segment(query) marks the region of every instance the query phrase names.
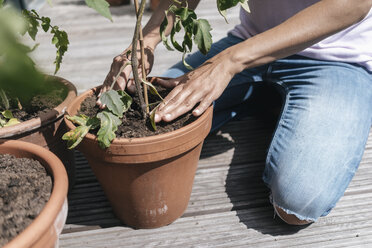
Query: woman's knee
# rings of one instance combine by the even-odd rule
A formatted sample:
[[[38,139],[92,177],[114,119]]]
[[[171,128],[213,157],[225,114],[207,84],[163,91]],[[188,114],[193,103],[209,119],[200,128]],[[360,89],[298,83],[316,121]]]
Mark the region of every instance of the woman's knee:
[[[312,180],[302,180],[301,176],[293,180],[289,177],[285,178],[278,178],[278,180],[270,186],[271,190],[271,200],[277,214],[285,222],[292,225],[305,225],[316,221],[320,217],[329,213],[336,203],[341,195],[339,194],[340,190],[334,190],[327,188],[327,185],[314,183]]]

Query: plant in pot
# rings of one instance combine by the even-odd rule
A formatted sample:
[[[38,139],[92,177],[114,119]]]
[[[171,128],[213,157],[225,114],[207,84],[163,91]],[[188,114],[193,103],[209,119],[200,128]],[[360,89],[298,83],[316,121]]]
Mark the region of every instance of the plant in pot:
[[[66,121],[69,131],[63,137],[68,143],[69,148],[78,148],[86,157],[113,208],[114,213],[124,223],[135,228],[151,228],[160,227],[171,223],[181,216],[187,207],[198,162],[203,142],[210,130],[212,117],[212,105],[198,118],[192,118],[190,113],[170,123],[163,123],[155,125],[154,119],[155,111],[168,91],[157,88],[155,83],[157,78],[147,78],[142,64],[142,76],[138,74],[137,44],[141,45],[139,49],[143,59],[144,50],[142,35],[141,21],[146,1],[142,0],[140,4],[135,1],[137,17],[132,45],[131,59],[131,63],[123,65],[120,71],[116,76],[110,90],[100,93],[100,87],[94,88],[77,97],[67,110]],[[188,8],[187,3],[175,1],[169,8],[167,12],[172,12],[175,17],[175,21],[171,33],[171,41],[174,48],[183,53],[183,60],[185,65],[190,68],[185,61],[185,54],[191,51],[194,40],[200,51],[206,54],[210,48],[212,43],[209,23],[203,19],[198,19],[194,11]],[[131,65],[136,88],[136,92],[133,97],[124,91],[113,90],[113,85],[125,67]],[[217,0],[218,9],[224,16],[227,9],[240,3],[247,5],[247,1],[231,1]],[[161,26],[161,34],[163,42],[167,48],[172,49],[163,33],[169,22],[166,16]],[[183,42],[179,45],[174,36],[184,28]],[[96,104],[99,95],[99,102],[106,108],[101,109]]]
[[[77,95],[75,86],[65,79],[55,76],[46,76],[37,69],[35,64],[28,54],[37,48],[37,44],[31,48],[20,42],[20,36],[27,33],[34,41],[39,29],[52,33],[52,43],[56,46],[55,73],[59,70],[63,56],[67,50],[69,43],[67,33],[56,26],[52,25],[50,18],[41,16],[34,10],[30,11],[24,10],[21,16],[9,6],[4,5],[4,0],[0,0],[0,138],[22,140],[40,145],[52,151],[62,160],[68,172],[70,181],[70,188],[73,184],[74,178],[74,159],[72,151],[66,149],[66,145],[61,140],[62,135],[67,131],[63,116],[66,108]],[[86,0],[87,5],[94,8],[105,17],[112,19],[108,8],[109,4],[103,0]]]

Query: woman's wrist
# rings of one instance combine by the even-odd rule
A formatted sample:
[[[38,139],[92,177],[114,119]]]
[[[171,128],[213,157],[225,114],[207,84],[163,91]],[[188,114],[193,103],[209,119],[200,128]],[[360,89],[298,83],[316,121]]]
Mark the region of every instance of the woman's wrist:
[[[143,37],[145,46],[146,46],[152,49],[152,50],[156,50],[155,49],[160,42],[161,41],[160,36],[159,34],[147,34]]]
[[[228,72],[232,75],[234,75],[241,72],[242,71],[247,68],[247,64],[251,63],[255,59],[251,58],[251,53],[250,53],[246,51],[244,51],[244,53],[238,43],[238,45],[232,46],[220,53],[220,58],[217,59],[221,60]]]

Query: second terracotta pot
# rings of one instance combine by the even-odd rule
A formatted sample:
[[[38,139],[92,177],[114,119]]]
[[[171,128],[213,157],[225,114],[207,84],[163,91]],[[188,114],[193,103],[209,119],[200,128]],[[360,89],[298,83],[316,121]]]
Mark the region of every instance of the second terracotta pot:
[[[63,117],[64,114],[67,107],[77,96],[77,91],[74,85],[70,82],[62,78],[55,76],[48,76],[51,78],[64,89],[66,95],[61,103],[53,109],[40,115],[39,117],[28,120],[13,126],[4,127],[0,129],[0,138],[3,139],[24,141],[39,145],[56,154],[63,163],[67,171],[68,175],[70,188],[74,185],[75,177],[75,161],[73,152],[67,149],[66,142],[62,140],[62,136],[67,130]]]
[[[53,187],[50,198],[40,213],[32,223],[23,231],[7,244],[3,248],[49,248],[58,247],[59,237],[65,223],[67,216],[68,208],[67,201],[68,179],[66,172],[62,163],[56,155],[44,148],[40,146],[26,142],[14,140],[0,140],[0,154],[10,154],[16,157],[22,158],[24,157],[38,160],[53,177]]]
[[[212,118],[212,106],[206,112],[195,121],[180,129],[164,134],[141,138],[125,139],[114,139],[110,147],[104,150],[99,147],[95,135],[87,134],[78,148],[86,157],[113,208],[114,212],[118,218],[128,225],[135,228],[154,228],[170,224],[182,215],[186,209],[189,201],[195,174],[203,142],[210,130]],[[87,97],[95,94],[96,88],[79,96],[67,109],[68,115],[75,115],[80,107],[81,102]],[[74,130],[75,126],[70,121],[66,120],[67,127]]]

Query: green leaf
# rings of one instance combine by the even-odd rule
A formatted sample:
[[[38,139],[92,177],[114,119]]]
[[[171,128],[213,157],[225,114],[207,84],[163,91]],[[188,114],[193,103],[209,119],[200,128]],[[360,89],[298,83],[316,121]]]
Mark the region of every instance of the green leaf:
[[[11,119],[14,118],[12,112],[10,110],[6,110],[0,113],[7,119]]]
[[[63,58],[65,52],[67,51],[69,42],[67,33],[65,31],[59,30],[60,29],[56,26],[55,25],[52,29],[51,33],[54,34],[53,39],[52,37],[52,42],[55,46],[57,48],[55,61],[53,62],[57,65],[56,66],[54,74],[56,74],[58,71],[62,62],[62,58]]]
[[[219,12],[224,18],[227,23],[228,23],[227,18],[226,16],[227,12],[226,10],[237,5],[239,3],[243,3],[244,5],[245,1],[248,5],[248,0],[217,0],[217,7]]]
[[[110,90],[103,93],[102,94],[100,98],[101,103],[107,107],[111,112],[117,116],[121,117],[123,116],[124,108],[125,107],[123,101],[122,103],[121,97],[117,91],[113,90]]]
[[[243,0],[239,2],[241,6],[246,12],[250,13],[250,6],[249,8],[248,1],[250,0]]]
[[[219,10],[226,10],[237,5],[239,2],[243,2],[245,0],[217,0],[217,5]]]
[[[212,36],[210,32],[212,29],[209,24],[207,20],[203,19],[198,19],[195,24],[196,31],[195,33],[194,40],[197,45],[199,50],[205,55],[208,53],[211,47],[212,43]]]
[[[90,127],[90,131],[92,129],[95,129],[99,127],[100,125],[100,120],[96,117],[89,117],[86,123],[87,126]]]
[[[129,109],[131,105],[133,100],[131,96],[124,91],[123,90],[119,90],[118,93],[121,97],[121,100],[124,106],[123,111],[124,112],[125,112]]]
[[[40,18],[42,19],[42,21],[41,25],[44,31],[47,32],[49,29],[51,20],[49,19],[51,18],[45,17]]]
[[[162,101],[163,99],[162,97],[154,86],[154,85],[147,81],[143,79],[142,78],[142,82],[148,86],[150,87],[150,91],[153,95],[157,95]]]
[[[182,45],[185,49],[186,50],[189,52],[193,51],[192,50],[192,44],[193,46],[192,37],[192,32],[190,32],[186,31],[184,36],[184,40],[182,44]]]
[[[94,117],[92,118],[82,114],[78,116],[66,116],[66,118],[75,124],[80,125],[73,130],[72,130],[64,134],[62,138],[63,140],[67,140],[67,145],[69,149],[75,148],[83,139],[85,136],[89,131],[89,130],[98,128],[100,124],[100,120],[98,118]]]
[[[71,130],[63,135],[62,138],[62,139],[67,141],[67,143],[68,149],[72,149],[76,147],[83,139],[85,136],[89,131],[90,127],[86,126],[79,126],[72,130]]]
[[[184,52],[184,48],[177,42],[175,38],[175,34],[179,32],[180,31],[182,27],[181,22],[178,18],[174,23],[174,25],[171,31],[170,38],[172,44],[175,49],[181,52]]]
[[[0,117],[0,127],[4,127],[4,125],[8,122]]]
[[[4,0],[0,0],[0,8],[4,7],[3,6]]]
[[[88,122],[89,117],[83,114],[82,114],[78,116],[77,115],[73,116],[71,116],[67,115],[66,118],[75,124],[80,125],[78,126],[83,126],[87,125],[87,120]]]
[[[87,6],[92,8],[96,10],[98,13],[107,18],[111,21],[112,21],[112,17],[109,8],[109,3],[108,3],[104,0],[85,0],[85,2],[87,5]]]
[[[0,98],[3,105],[5,109],[6,110],[10,108],[9,100],[4,90],[2,89],[0,89]]]
[[[116,137],[115,132],[121,123],[120,119],[115,115],[110,112],[106,111],[103,111],[97,114],[97,118],[99,118],[101,122],[99,131],[97,133],[97,139],[99,144],[101,148],[108,148],[111,144],[112,140]]]
[[[155,131],[157,130],[155,120],[155,115],[156,111],[160,105],[160,104],[158,105],[151,111],[150,116],[150,121],[152,128],[153,126],[154,131]]]
[[[37,14],[36,10],[32,9],[31,12],[35,17],[39,18],[40,17],[38,13]]]
[[[188,52],[191,52],[193,43],[192,38],[194,30],[194,22],[197,18],[196,14],[191,10],[189,10],[187,18],[183,21],[182,20],[182,25],[184,28],[185,33],[184,36],[184,40],[182,44],[183,47],[188,49]]]
[[[52,44],[58,44],[58,35],[57,37],[56,35],[52,37]]]
[[[9,121],[3,126],[5,127],[15,125],[20,123],[21,122],[16,119],[16,118],[13,118],[9,119]]]
[[[168,11],[165,11],[165,16],[161,24],[160,29],[161,38],[164,45],[169,51],[173,51],[172,47],[169,45],[168,40],[165,34],[166,27],[168,26],[168,22],[167,15]]]
[[[175,15],[179,16],[181,21],[185,21],[188,17],[189,16],[189,12],[188,8],[182,7],[181,8],[177,8],[174,12]]]
[[[27,31],[30,37],[34,40],[36,39],[36,36],[38,31],[39,23],[37,19],[38,16],[35,13],[37,12],[33,11],[23,10],[22,12],[28,23]]]
[[[190,71],[194,69],[193,67],[186,62],[186,52],[184,52],[182,58],[183,65],[189,70],[190,70]]]

